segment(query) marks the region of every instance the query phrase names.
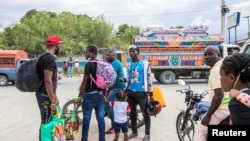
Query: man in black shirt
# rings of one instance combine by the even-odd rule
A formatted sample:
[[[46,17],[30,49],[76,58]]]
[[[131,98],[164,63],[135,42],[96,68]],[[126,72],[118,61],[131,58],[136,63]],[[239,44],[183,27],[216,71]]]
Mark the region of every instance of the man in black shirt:
[[[105,131],[104,110],[104,91],[103,89],[99,89],[94,82],[94,81],[91,80],[90,76],[91,74],[95,80],[96,78],[96,73],[97,63],[93,61],[96,61],[97,52],[97,48],[94,46],[88,46],[85,53],[85,56],[89,61],[85,66],[84,72],[84,76],[80,86],[78,98],[78,106],[81,102],[82,98],[83,98],[82,106],[83,110],[83,114],[82,133],[82,137],[81,141],[88,141],[88,136],[89,126],[91,118],[92,110],[95,109],[96,118],[98,122],[99,134],[99,141],[105,141]]]
[[[47,40],[46,38],[47,53],[40,58],[38,65],[39,72],[39,76],[43,81],[40,87],[36,93],[36,96],[41,115],[41,123],[45,123],[49,122],[49,118],[51,114],[55,114],[57,110],[56,106],[59,102],[57,96],[56,97],[56,92],[57,78],[56,80],[57,72],[57,68],[55,60],[54,55],[57,55],[59,50],[59,46],[62,41],[61,40],[58,36],[52,35],[53,36],[48,36]]]

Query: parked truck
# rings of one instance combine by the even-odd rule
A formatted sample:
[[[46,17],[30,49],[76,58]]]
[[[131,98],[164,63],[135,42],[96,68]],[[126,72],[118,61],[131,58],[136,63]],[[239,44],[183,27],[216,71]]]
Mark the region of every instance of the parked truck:
[[[0,50],[0,86],[4,86],[8,85],[9,82],[12,82],[14,84],[16,77],[16,73],[20,65],[24,62],[28,60],[28,56],[26,52],[22,50]]]
[[[219,34],[208,34],[205,30],[199,29],[166,29],[162,27],[158,28],[154,28],[150,27],[145,30],[142,34],[134,36],[133,39],[133,44],[140,48],[140,55],[142,59],[148,59],[151,63],[152,72],[156,80],[163,84],[171,84],[175,82],[179,77],[183,77],[197,79],[207,79],[209,74],[210,67],[205,65],[203,53],[205,49],[209,46],[213,46],[219,48],[221,52],[221,56],[224,57],[233,51],[233,53],[238,52],[240,48],[238,45],[229,45],[223,44],[224,40],[223,36]]]

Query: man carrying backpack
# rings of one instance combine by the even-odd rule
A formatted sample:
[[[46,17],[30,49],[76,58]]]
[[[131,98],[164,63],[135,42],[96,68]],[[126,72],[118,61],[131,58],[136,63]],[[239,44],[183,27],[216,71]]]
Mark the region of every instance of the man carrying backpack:
[[[49,118],[51,114],[55,114],[57,110],[56,106],[59,102],[57,97],[56,95],[57,77],[56,79],[57,73],[57,68],[56,63],[53,55],[57,55],[59,50],[59,46],[62,41],[61,40],[58,36],[52,35],[53,36],[48,36],[46,40],[47,53],[42,56],[39,60],[38,67],[39,76],[42,81],[43,79],[42,83],[39,88],[36,92],[36,96],[41,115],[41,124],[49,122]],[[39,140],[40,138],[40,133],[39,135]]]
[[[126,84],[125,82],[122,82],[118,79],[120,78],[124,78],[125,76],[122,64],[121,63],[117,58],[116,60],[116,54],[114,50],[107,50],[106,55],[106,61],[111,63],[113,67],[117,73],[117,77],[114,85],[111,89],[107,96],[106,100],[109,102],[111,101],[115,101],[116,97],[116,93],[117,93],[121,90],[125,90]],[[113,126],[104,133],[109,134],[111,134],[112,133],[114,129],[113,127],[114,119],[114,115],[113,108],[108,104],[106,104],[105,107],[106,108],[111,120],[111,125]]]
[[[77,100],[78,105],[80,105],[82,100],[83,117],[82,130],[82,136],[81,141],[88,141],[88,134],[90,122],[91,118],[92,110],[95,109],[96,119],[98,122],[99,133],[99,137],[98,141],[105,141],[105,130],[104,109],[104,89],[102,89],[98,88],[96,84],[91,78],[96,79],[97,64],[96,60],[97,52],[97,48],[94,46],[90,45],[86,48],[85,55],[86,59],[90,61],[85,65],[84,74],[84,76],[79,89],[78,102]]]

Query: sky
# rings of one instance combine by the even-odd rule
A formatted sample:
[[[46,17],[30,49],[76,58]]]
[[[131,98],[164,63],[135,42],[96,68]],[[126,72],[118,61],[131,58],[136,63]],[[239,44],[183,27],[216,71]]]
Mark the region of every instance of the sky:
[[[32,0],[1,0],[0,3],[1,7],[0,12],[0,31],[3,31],[4,28],[10,26],[19,22],[26,12],[32,9],[49,11],[58,13],[66,11],[76,14],[86,14],[91,17],[95,18],[99,15],[103,14],[107,22],[114,25],[116,27],[126,23],[131,26],[137,26],[144,28],[150,25],[162,25],[167,28],[174,27],[180,25],[185,26],[197,24],[201,24],[208,25],[209,27],[207,32],[211,34],[221,34],[221,9],[222,1],[225,1],[225,4],[231,11],[225,15],[225,35],[228,36],[229,30],[226,28],[228,16],[229,17],[237,12],[240,12],[240,24],[235,28],[230,29],[230,35],[234,37],[236,32],[237,38],[246,38],[248,30],[248,19],[243,17],[250,16],[250,0],[88,0],[90,1],[82,0]]]

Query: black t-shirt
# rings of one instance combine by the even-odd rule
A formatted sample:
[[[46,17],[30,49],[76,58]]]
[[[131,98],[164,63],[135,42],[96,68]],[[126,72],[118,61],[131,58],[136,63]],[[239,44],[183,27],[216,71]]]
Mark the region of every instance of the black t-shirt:
[[[54,92],[57,90],[55,89],[57,84],[57,67],[54,57],[49,53],[47,54],[46,54],[40,58],[39,63],[39,75],[40,79],[44,80],[44,70],[48,70],[53,71],[52,80],[54,88]],[[47,90],[46,92],[44,81],[43,81],[41,86],[39,90],[40,94],[41,93],[47,94]]]
[[[233,98],[229,103],[230,117],[233,123],[233,125],[250,125],[250,108],[243,104],[235,98]],[[246,89],[248,90],[244,90],[243,92],[249,94],[250,96],[250,89]]]
[[[68,66],[71,67],[73,67],[73,61],[71,60],[68,61]]]
[[[85,66],[84,76],[85,75],[89,75],[89,79],[87,80],[87,84],[85,92],[86,93],[96,90],[101,91],[103,91],[103,89],[99,89],[93,81],[91,80],[90,75],[91,73],[94,79],[96,79],[96,73],[97,63],[95,62],[88,62]]]

